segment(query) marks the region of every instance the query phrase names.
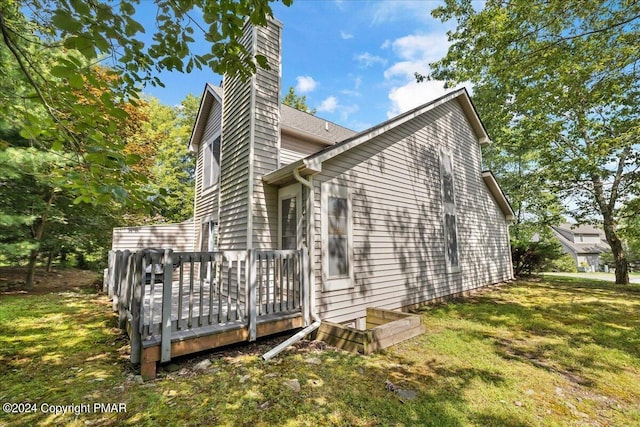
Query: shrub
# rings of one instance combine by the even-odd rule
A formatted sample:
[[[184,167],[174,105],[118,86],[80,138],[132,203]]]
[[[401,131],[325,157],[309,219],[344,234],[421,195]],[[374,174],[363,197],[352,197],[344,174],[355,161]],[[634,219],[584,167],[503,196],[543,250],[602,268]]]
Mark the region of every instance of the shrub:
[[[577,272],[576,263],[575,259],[569,254],[565,254],[558,258],[553,260],[549,263],[549,267],[550,271],[557,272],[573,272],[573,273]]]
[[[517,240],[511,242],[512,254],[512,259],[514,270],[514,274],[518,276],[549,269],[552,261],[562,257],[563,253],[559,244],[555,242],[540,241],[536,242]]]

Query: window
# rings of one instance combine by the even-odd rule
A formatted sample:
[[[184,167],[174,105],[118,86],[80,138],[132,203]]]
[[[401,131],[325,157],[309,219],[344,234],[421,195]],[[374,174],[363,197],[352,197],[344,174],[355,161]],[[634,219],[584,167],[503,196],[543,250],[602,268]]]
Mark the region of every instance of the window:
[[[444,240],[445,238],[445,255],[447,272],[451,273],[460,271],[458,247],[456,210],[455,201],[454,180],[451,154],[441,149],[440,154],[441,195],[443,206]]]
[[[218,135],[210,140],[205,144],[203,156],[203,176],[202,189],[204,190],[217,184],[218,182],[220,167],[220,136],[218,132]]]
[[[353,248],[352,237],[352,211],[351,200],[347,189],[325,182],[322,186],[322,196],[323,278],[324,290],[329,291],[349,288],[353,287],[353,261],[352,252]]]
[[[295,197],[281,199],[281,211],[282,215],[281,220],[281,249],[297,249],[297,205]]]
[[[279,249],[297,249],[302,241],[301,202],[302,197],[300,184],[294,184],[279,189],[278,196],[279,203],[278,210],[279,223],[278,224],[278,231]]]
[[[216,247],[217,226],[217,222],[213,221],[209,219],[203,219],[201,224],[200,247],[201,252],[208,252],[215,251]]]
[[[216,251],[217,245],[216,239],[217,237],[217,223],[209,218],[203,218],[201,223],[200,246],[200,252],[212,252]],[[206,283],[211,283],[213,275],[212,270],[212,262],[200,263],[201,273],[200,277],[205,279]]]

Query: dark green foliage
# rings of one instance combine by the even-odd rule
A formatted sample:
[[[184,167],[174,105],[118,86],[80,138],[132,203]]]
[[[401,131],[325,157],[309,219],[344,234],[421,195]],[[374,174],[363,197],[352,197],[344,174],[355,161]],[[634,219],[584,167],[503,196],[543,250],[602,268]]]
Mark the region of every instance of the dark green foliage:
[[[156,74],[164,70],[185,72],[204,67],[246,79],[259,67],[269,67],[264,57],[251,57],[239,42],[246,19],[263,26],[272,15],[270,0],[212,1],[200,0],[156,0],[155,25],[145,29],[135,17],[138,1],[6,0],[0,4],[0,133],[0,232],[0,262],[28,262],[30,266],[26,284],[31,287],[34,267],[42,250],[52,254],[79,253],[81,262],[87,265],[104,255],[112,226],[132,211],[137,216],[154,211],[171,220],[185,219],[191,216],[189,194],[181,194],[186,187],[192,192],[193,158],[187,153],[184,135],[176,135],[176,140],[166,141],[167,157],[154,159],[164,165],[157,171],[149,172],[147,150],[132,150],[144,119],[140,114],[145,105],[139,98],[139,90],[147,84],[162,85]],[[191,52],[197,31],[210,43],[209,53]],[[192,121],[192,115],[172,112],[172,121]],[[142,37],[147,31],[153,40],[146,45]],[[177,183],[164,178],[175,172]],[[175,201],[178,195],[183,199],[180,205]],[[150,181],[150,177],[163,179]]]
[[[570,255],[565,253],[558,258],[551,261],[549,266],[548,271],[557,272],[564,272],[573,273],[577,272],[577,267],[575,259]]]
[[[512,260],[514,268],[514,275],[519,276],[525,274],[529,275],[536,272],[551,270],[552,262],[562,257],[563,253],[558,243],[541,241],[536,242],[528,241],[511,241]]]
[[[570,215],[580,222],[596,221],[601,223],[614,256],[617,284],[628,283],[626,254],[618,232],[622,219],[620,207],[640,195],[640,177],[637,166],[640,162],[640,29],[640,3],[633,1],[570,0],[490,2],[475,4],[468,0],[448,0],[434,10],[433,15],[443,21],[455,20],[458,26],[449,32],[451,45],[446,56],[432,65],[434,71],[427,77],[444,81],[450,86],[463,82],[473,82],[474,99],[495,143],[486,157],[502,183],[509,182],[507,194],[515,201],[516,211],[524,207],[522,219],[537,221],[556,215],[559,202],[565,203]]]

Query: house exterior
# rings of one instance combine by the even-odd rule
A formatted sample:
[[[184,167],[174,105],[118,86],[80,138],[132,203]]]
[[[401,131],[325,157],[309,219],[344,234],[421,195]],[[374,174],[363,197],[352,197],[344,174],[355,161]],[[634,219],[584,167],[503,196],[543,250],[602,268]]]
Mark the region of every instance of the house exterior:
[[[555,226],[551,226],[552,231],[560,243],[564,251],[574,258],[578,269],[582,271],[599,271],[601,263],[599,255],[610,250],[603,231],[590,225],[579,225],[566,223]]]
[[[457,90],[363,132],[358,133],[280,103],[280,47],[282,24],[272,20],[268,27],[245,26],[243,42],[251,54],[266,55],[271,69],[261,69],[248,81],[225,77],[222,88],[206,84],[189,147],[198,153],[194,207],[194,251],[262,249],[266,250],[308,248],[310,262],[311,310],[323,320],[361,325],[369,307],[398,310],[438,298],[513,279],[508,230],[514,213],[492,174],[481,169],[481,146],[491,142],[466,90]]]
[[[192,251],[195,243],[195,232],[192,219],[184,222],[175,224],[163,224],[114,228],[112,235],[112,250],[128,250],[133,251],[151,248],[171,247],[174,251]]]

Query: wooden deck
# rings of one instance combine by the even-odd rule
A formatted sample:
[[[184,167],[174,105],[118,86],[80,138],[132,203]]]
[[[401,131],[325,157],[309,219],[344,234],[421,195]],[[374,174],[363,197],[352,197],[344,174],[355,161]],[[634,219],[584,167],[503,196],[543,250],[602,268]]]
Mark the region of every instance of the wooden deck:
[[[131,340],[131,362],[141,365],[141,374],[146,378],[155,376],[156,362],[168,362],[171,358],[243,341],[252,341],[259,337],[304,326],[309,323],[308,253],[304,248],[299,250],[279,251],[240,251],[177,253],[166,251],[114,252],[110,254],[107,281],[109,293],[113,296],[113,306],[120,314],[120,327],[127,331]]]

